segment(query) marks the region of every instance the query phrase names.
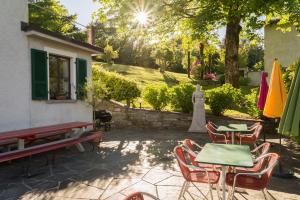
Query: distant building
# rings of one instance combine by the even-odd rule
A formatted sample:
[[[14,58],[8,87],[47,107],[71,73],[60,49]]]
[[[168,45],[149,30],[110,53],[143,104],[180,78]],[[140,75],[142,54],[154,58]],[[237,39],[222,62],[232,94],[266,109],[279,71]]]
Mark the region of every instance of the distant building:
[[[102,53],[99,48],[90,44],[77,41],[56,33],[28,24],[28,0],[1,0],[0,13],[0,110],[0,132],[10,130],[74,121],[92,121],[92,108],[88,106],[83,100],[82,93],[82,88],[85,83],[91,76],[91,54]]]
[[[300,32],[297,32],[294,27],[290,32],[286,32],[284,33],[280,30],[276,30],[276,20],[264,27],[264,46],[265,50],[264,57],[265,71],[266,71],[270,74],[272,70],[273,62],[274,58],[278,58],[280,63],[283,67],[286,67],[291,64],[298,60],[300,57]]]

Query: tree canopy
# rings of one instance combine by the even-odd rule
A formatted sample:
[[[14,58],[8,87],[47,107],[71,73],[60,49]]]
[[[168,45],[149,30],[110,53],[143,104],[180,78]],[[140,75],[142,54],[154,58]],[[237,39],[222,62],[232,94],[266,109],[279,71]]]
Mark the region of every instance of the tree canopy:
[[[81,41],[86,41],[86,34],[79,29],[76,25],[77,15],[70,15],[67,10],[64,6],[60,4],[58,0],[42,0],[30,3],[29,4],[29,22],[46,29],[52,31],[60,33]]]

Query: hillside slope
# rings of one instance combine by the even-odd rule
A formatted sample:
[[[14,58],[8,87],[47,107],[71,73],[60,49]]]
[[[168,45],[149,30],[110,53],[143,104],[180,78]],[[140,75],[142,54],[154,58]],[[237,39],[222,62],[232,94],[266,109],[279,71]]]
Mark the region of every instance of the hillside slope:
[[[136,66],[126,65],[117,64],[109,65],[105,63],[101,63],[99,62],[97,63],[93,63],[93,65],[100,65],[105,69],[109,71],[113,71],[121,74],[131,79],[135,80],[138,84],[139,86],[143,87],[148,84],[156,84],[165,83],[170,86],[177,85],[175,84],[182,83],[191,83],[193,80],[187,77],[187,75],[185,74],[170,72],[161,73],[158,69],[145,68]]]

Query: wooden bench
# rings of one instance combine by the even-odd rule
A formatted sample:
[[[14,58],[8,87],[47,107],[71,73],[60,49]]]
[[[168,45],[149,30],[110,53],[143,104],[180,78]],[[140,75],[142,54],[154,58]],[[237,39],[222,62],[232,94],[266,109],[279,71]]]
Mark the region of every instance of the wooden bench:
[[[11,151],[3,153],[0,154],[0,163],[22,158],[26,157],[30,157],[34,155],[43,153],[57,150],[61,148],[68,147],[84,142],[88,142],[89,141],[93,142],[93,150],[94,148],[94,144],[99,144],[103,139],[103,134],[100,132],[93,132],[92,134],[75,138],[69,138],[43,144],[37,145],[23,149]],[[26,168],[26,172],[25,172],[27,176],[30,176],[29,170],[30,162],[31,161],[29,161]],[[52,160],[54,161],[54,157]]]
[[[31,156],[33,155],[51,151],[59,149],[65,147],[69,147],[83,142],[92,141],[97,141],[101,142],[104,135],[100,132],[95,132],[90,135],[84,136],[77,138],[69,138],[52,142],[34,146],[19,150],[16,150],[3,153],[0,154],[0,163],[3,162],[14,160],[20,158]]]
[[[73,130],[71,129],[64,129],[66,130],[52,131],[54,132],[44,133],[38,134],[30,137],[26,137],[25,144],[31,143],[31,142],[42,139],[46,139],[51,138],[55,136],[70,132]],[[13,139],[9,139],[0,141],[0,147],[10,146],[15,145],[17,145],[18,141],[18,139],[14,138]]]

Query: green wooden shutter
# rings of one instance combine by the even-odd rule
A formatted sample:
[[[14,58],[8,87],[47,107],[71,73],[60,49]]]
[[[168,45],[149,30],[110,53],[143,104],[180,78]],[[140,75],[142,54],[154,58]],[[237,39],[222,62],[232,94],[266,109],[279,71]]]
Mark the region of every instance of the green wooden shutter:
[[[31,49],[31,62],[32,82],[32,100],[47,100],[48,98],[48,82],[47,63],[47,52],[35,49]]]
[[[87,61],[83,59],[77,58],[76,61],[76,91],[77,99],[81,99],[80,100],[84,99],[84,86],[86,82],[87,72]]]

